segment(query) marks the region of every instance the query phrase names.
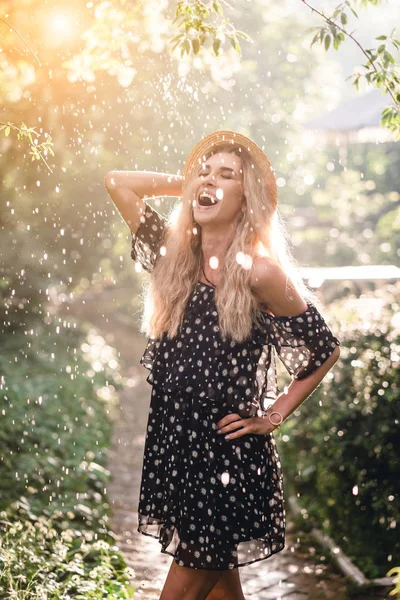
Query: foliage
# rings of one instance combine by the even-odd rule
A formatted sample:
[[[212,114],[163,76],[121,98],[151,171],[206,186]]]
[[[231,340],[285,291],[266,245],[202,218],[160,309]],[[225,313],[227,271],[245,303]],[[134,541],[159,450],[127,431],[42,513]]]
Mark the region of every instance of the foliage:
[[[51,136],[45,133],[45,142],[38,143],[38,137],[33,141],[32,135],[39,136],[39,134],[35,131],[36,127],[27,127],[25,123],[21,123],[20,127],[10,122],[4,123],[0,121],[0,131],[4,130],[5,137],[9,136],[11,130],[16,131],[18,140],[25,139],[27,140],[30,149],[31,161],[42,160],[51,173],[52,171],[45,159],[45,156],[49,153],[54,155],[52,148],[53,146]],[[29,49],[39,64],[41,64],[35,53],[20,33],[7,22],[4,19],[0,18],[0,22],[4,23],[12,31],[18,36]],[[6,65],[5,61],[0,61],[0,69]],[[1,85],[3,77],[0,75],[0,85]],[[4,50],[1,47],[0,52]]]
[[[211,2],[205,3],[200,0],[195,0],[190,3],[185,0],[178,0],[176,8],[176,15],[173,23],[179,28],[184,26],[185,32],[178,34],[171,39],[169,43],[174,44],[172,51],[178,46],[181,51],[181,58],[185,53],[189,54],[192,48],[194,54],[197,54],[204,45],[207,39],[211,39],[214,53],[218,57],[221,46],[227,38],[236,51],[241,55],[241,48],[238,40],[238,36],[253,43],[255,42],[251,37],[242,31],[236,29],[229,19],[224,19],[217,27],[213,24],[204,22],[212,15],[219,17],[223,15],[223,9],[220,3],[216,0]]]
[[[173,21],[166,14],[168,6],[166,1],[154,3],[149,0],[145,6],[133,4],[128,6],[124,0],[115,3],[101,2],[94,9],[91,23],[81,35],[84,46],[63,61],[62,66],[66,73],[70,87],[76,82],[88,82],[88,91],[94,91],[96,74],[105,71],[116,77],[121,87],[127,87],[138,80],[139,64],[135,51],[140,41],[140,55],[151,49],[157,55],[170,43],[172,55],[177,46],[182,59],[185,54],[197,55],[210,39],[214,54],[218,58],[222,46],[228,39],[236,52],[241,55],[239,37],[254,44],[254,38],[235,27],[229,18],[225,18],[220,23],[206,22],[211,16],[216,21],[224,16],[223,5],[234,11],[226,0],[205,2],[198,0],[178,0]],[[313,27],[309,31],[317,31],[310,46],[319,41],[327,51],[331,45],[337,50],[346,37],[356,43],[368,61],[362,66],[364,70],[352,76],[357,90],[361,79],[387,91],[395,104],[383,109],[381,124],[395,134],[395,139],[400,138],[400,78],[391,47],[395,50],[400,50],[400,42],[394,36],[394,29],[389,36],[380,35],[375,38],[381,42],[376,49],[365,49],[345,27],[348,22],[349,10],[358,18],[355,6],[380,5],[380,0],[345,0],[335,8],[330,18],[304,0],[299,0],[324,20],[323,26]],[[27,139],[30,147],[31,160],[42,160],[47,168],[52,171],[45,158],[48,153],[53,154],[51,137],[46,134],[47,140],[38,146],[30,137],[35,128],[28,128],[23,122],[20,127],[9,121],[1,124],[7,135],[11,128],[18,131],[18,139]],[[7,21],[0,19],[2,23],[20,38],[40,65],[37,54],[15,28]],[[6,70],[9,65],[5,53],[0,63],[0,69]],[[168,38],[173,25],[182,31]],[[142,25],[142,35],[137,34],[139,21]],[[0,85],[4,75],[0,71]]]
[[[83,521],[92,522],[96,512],[102,512],[103,492],[108,475],[104,468],[105,449],[108,445],[111,425],[107,416],[115,398],[115,383],[105,386],[104,381],[113,374],[107,363],[115,359],[112,348],[106,346],[102,340],[92,334],[86,339],[80,331],[68,329],[63,331],[62,343],[56,332],[58,325],[54,323],[37,331],[38,337],[29,343],[20,335],[8,340],[7,352],[3,351],[0,358],[0,365],[3,378],[0,394],[2,414],[2,427],[0,433],[0,452],[3,473],[0,482],[0,508],[4,508],[29,489],[33,508],[49,504],[54,509],[75,510]],[[104,372],[94,371],[89,361],[95,360],[89,356],[94,351],[97,355],[96,362],[104,367]],[[91,506],[90,510],[86,510],[86,500]]]
[[[348,22],[348,14],[350,10],[357,19],[358,15],[354,8],[357,4],[361,7],[371,4],[378,5],[381,0],[363,0],[359,3],[355,0],[346,0],[342,2],[334,9],[331,17],[326,16],[323,11],[318,10],[305,0],[299,0],[324,21],[323,26],[311,27],[308,31],[316,32],[310,46],[319,41],[328,52],[332,42],[333,49],[337,50],[347,37],[355,42],[368,61],[363,66],[364,71],[353,75],[353,83],[358,90],[360,78],[364,78],[367,82],[379,88],[383,87],[393,100],[395,106],[389,106],[383,110],[381,124],[395,134],[395,139],[400,139],[400,79],[397,65],[392,53],[391,45],[397,52],[400,48],[400,41],[394,38],[394,28],[390,36],[380,35],[375,38],[382,42],[377,49],[364,49],[360,43],[345,27]],[[221,43],[225,38],[225,32],[218,27],[204,22],[213,13],[217,15],[223,15],[222,6],[216,1],[206,4],[200,0],[182,0],[177,3],[175,21],[181,19],[177,26],[184,28],[184,32],[176,36],[170,41],[181,47],[181,56],[192,49],[196,55],[207,39],[212,39],[214,52],[217,56]],[[240,44],[237,39],[237,34],[248,41],[253,42],[252,38],[243,32],[236,29],[226,18],[222,23],[223,27],[231,32],[227,35],[236,51],[241,54]]]
[[[65,329],[61,342],[57,321],[41,328],[36,339],[27,340],[20,332],[9,338],[0,358],[2,427],[0,431],[0,457],[2,468],[0,483],[0,525],[2,541],[0,547],[0,598],[20,600],[58,598],[103,599],[113,600],[132,597],[125,562],[115,545],[107,526],[109,505],[105,494],[109,473],[105,467],[106,452],[110,442],[110,413],[116,401],[116,390],[120,390],[115,353],[96,332]]]
[[[3,234],[0,268],[2,274],[0,319],[2,334],[35,329],[37,321],[43,321],[54,290],[61,294],[78,294],[84,290],[96,290],[105,285],[125,285],[134,297],[139,287],[132,279],[133,266],[127,251],[129,232],[103,188],[104,174],[112,168],[177,171],[193,144],[204,132],[203,124],[216,128],[226,119],[227,128],[246,125],[247,133],[275,150],[276,162],[286,153],[287,136],[299,126],[294,114],[299,103],[307,107],[308,115],[325,107],[325,99],[320,93],[338,82],[332,73],[327,77],[320,65],[322,59],[303,46],[298,34],[302,27],[297,18],[287,16],[278,22],[265,15],[261,24],[250,10],[243,15],[243,23],[253,37],[261,25],[259,49],[253,46],[242,69],[234,61],[235,50],[229,48],[230,54],[183,77],[181,71],[182,63],[177,56],[167,61],[161,49],[173,30],[158,2],[145,5],[147,12],[134,20],[130,11],[133,5],[119,7],[120,3],[99,3],[94,11],[82,7],[82,24],[88,36],[78,42],[72,35],[53,52],[46,52],[46,68],[32,67],[31,54],[14,56],[15,33],[8,33],[3,39],[4,50],[0,55],[0,79],[5,91],[0,103],[10,122],[41,123],[37,130],[53,132],[55,158],[49,161],[53,174],[42,164],[24,161],[26,149],[16,141],[17,136],[0,137],[0,224]],[[22,11],[18,3],[8,3],[9,21],[29,27],[29,15],[35,6],[34,0],[28,0]],[[32,45],[40,50],[50,44],[44,14],[38,13],[37,17],[43,29],[31,29]],[[288,50],[298,61],[290,63],[281,52],[282,35],[288,38]],[[130,84],[128,74],[115,70],[118,62],[125,68],[135,68],[136,75]],[[276,168],[293,172],[298,169],[283,160]],[[232,110],[233,94],[240,95],[240,111]],[[80,55],[81,70],[65,65]],[[287,205],[290,212],[294,195],[289,191]],[[263,51],[265,59],[260,63],[258,49]],[[258,12],[264,3],[258,2],[255,8]],[[108,45],[114,34],[115,45]]]
[[[82,46],[62,63],[62,67],[68,74],[68,79],[71,84],[81,81],[87,82],[91,91],[97,75],[108,73],[113,76],[121,87],[128,88],[140,75],[140,60],[148,60],[153,52],[159,51],[157,41],[163,44],[166,3],[160,0],[148,0],[145,6],[141,3],[124,2],[120,0],[116,2],[99,2],[91,14],[91,21],[82,33],[81,38],[84,42]]]
[[[394,106],[389,106],[382,111],[381,125],[394,132],[396,140],[400,138],[400,79],[392,48],[396,51],[400,51],[400,41],[394,38],[395,30],[394,28],[389,36],[380,35],[375,39],[382,42],[377,48],[369,49],[364,49],[354,36],[345,29],[348,19],[348,9],[358,18],[358,15],[352,6],[350,0],[346,0],[336,7],[331,18],[326,17],[324,13],[317,10],[304,0],[300,0],[326,21],[323,26],[309,28],[309,32],[317,30],[310,46],[319,41],[328,52],[332,41],[333,48],[337,50],[347,37],[356,43],[368,61],[362,65],[364,70],[351,76],[353,83],[358,91],[360,79],[365,79],[369,84],[373,84],[378,88],[384,88],[394,101]],[[364,5],[369,3],[365,1]]]
[[[33,68],[31,55],[14,54],[15,34],[3,35],[4,52],[0,53],[0,79],[5,92],[0,101],[9,121],[40,122],[37,132],[54,131],[54,158],[50,163],[53,173],[39,163],[24,163],[25,150],[13,135],[0,139],[0,225],[4,234],[1,255],[0,318],[2,335],[11,336],[17,331],[34,331],[46,317],[47,306],[57,294],[76,294],[89,289],[94,292],[106,285],[130,289],[132,297],[138,296],[128,251],[130,233],[102,187],[103,176],[111,168],[177,171],[196,138],[200,140],[205,128],[238,128],[256,140],[270,156],[279,180],[280,208],[294,234],[298,261],[309,266],[355,264],[371,264],[396,260],[396,242],[390,240],[390,226],[398,231],[398,218],[392,213],[382,218],[376,230],[363,220],[378,208],[394,208],[399,187],[399,144],[363,144],[349,149],[351,174],[344,173],[335,147],[305,146],[301,121],[325,110],[342,79],[323,55],[311,51],[303,41],[304,22],[296,15],[274,14],[269,3],[254,0],[240,16],[241,27],[259,42],[249,47],[242,65],[234,63],[235,51],[231,47],[213,65],[203,53],[196,54],[193,71],[180,71],[190,59],[165,61],[161,46],[172,33],[161,3],[159,12],[146,3],[146,14],[134,19],[129,7],[114,2],[112,20],[110,3],[100,3],[83,21],[88,37],[78,42],[73,38],[46,56],[47,68]],[[16,2],[7,6],[11,21],[29,27],[29,15],[36,2],[29,0],[22,11]],[[41,30],[31,29],[33,47],[45,48],[49,38],[41,39]],[[129,75],[116,70],[117,63],[137,71],[132,83],[124,87]],[[65,68],[75,55],[86,69]],[[359,181],[362,177],[376,188],[372,191]],[[131,315],[137,308],[128,302],[126,312]],[[108,46],[114,30],[115,46]],[[282,39],[287,41],[282,53]]]
[[[45,135],[46,139],[44,142],[38,142],[38,136],[33,140],[33,135],[37,136],[41,135],[35,131],[36,127],[27,127],[25,123],[22,123],[20,127],[15,125],[10,122],[4,123],[0,123],[0,131],[4,130],[5,137],[9,137],[11,130],[16,132],[18,140],[25,138],[27,138],[30,149],[29,153],[31,156],[31,161],[38,160],[42,160],[50,171],[52,171],[44,157],[49,153],[54,157],[53,146],[51,136],[47,134]]]
[[[216,127],[240,128],[269,152],[279,177],[282,214],[301,222],[296,240],[299,261],[311,264],[343,264],[349,255],[353,262],[378,262],[389,240],[392,214],[386,217],[383,229],[362,244],[370,225],[363,220],[374,212],[365,205],[369,203],[383,211],[397,203],[399,185],[398,148],[372,144],[354,149],[354,170],[345,176],[335,148],[326,149],[319,143],[308,149],[301,138],[301,122],[324,109],[338,89],[339,75],[323,55],[312,51],[301,42],[305,27],[298,15],[279,14],[271,9],[280,3],[253,0],[232,14],[240,16],[241,27],[259,42],[250,46],[245,59],[239,65],[237,45],[227,36],[236,30],[228,23],[208,23],[202,33],[226,37],[227,51],[200,52],[194,41],[192,64],[188,53],[167,55],[167,43],[176,32],[165,0],[148,0],[140,4],[119,0],[83,4],[67,39],[58,38],[45,18],[49,9],[35,12],[37,27],[31,28],[31,14],[38,4],[33,0],[17,3],[7,0],[3,7],[9,21],[28,31],[33,47],[46,56],[46,65],[33,68],[31,54],[26,55],[15,34],[4,31],[0,61],[1,106],[6,127],[14,122],[41,123],[37,128],[29,128],[36,148],[50,130],[54,139],[53,172],[36,161],[25,162],[26,149],[16,135],[0,136],[0,223],[3,233],[1,260],[0,317],[4,351],[0,359],[0,367],[5,376],[3,406],[4,437],[0,431],[0,453],[6,464],[0,484],[0,505],[5,507],[23,495],[31,510],[49,519],[60,509],[70,529],[92,528],[107,535],[105,488],[108,476],[103,460],[109,438],[108,407],[97,397],[111,392],[95,368],[86,367],[69,322],[52,316],[52,305],[62,297],[91,291],[94,304],[97,291],[105,286],[125,289],[126,295],[137,296],[127,247],[129,234],[101,185],[106,171],[114,168],[177,171],[196,139]],[[90,333],[88,345],[100,353],[108,348]],[[196,38],[195,30],[186,31],[182,18],[178,26],[191,40]],[[340,223],[329,220],[336,195],[339,199],[333,210]],[[363,177],[376,185],[376,192],[359,181]],[[348,254],[353,235],[356,243],[353,254]],[[132,319],[132,304],[127,303],[126,315]],[[388,261],[397,256],[394,243]]]
[[[363,176],[357,169],[349,169],[340,174],[331,174],[325,179],[323,190],[317,182],[311,193],[313,207],[318,207],[318,217],[314,220],[309,219],[307,231],[301,235],[310,242],[307,248],[308,256],[303,257],[306,262],[314,261],[316,256],[324,255],[324,266],[364,264],[396,264],[400,245],[400,195],[396,192],[384,192],[384,182],[371,173],[369,178],[365,171]],[[366,172],[373,166],[366,161]],[[389,176],[386,172],[385,179]]]
[[[336,303],[331,309],[338,322],[333,328],[342,343],[341,358],[329,375],[282,429],[281,447],[284,467],[303,508],[303,517],[316,523],[337,542],[369,578],[385,576],[391,562],[399,556],[400,542],[396,528],[400,515],[400,498],[394,491],[397,485],[400,455],[398,441],[398,403],[400,383],[400,363],[399,283],[389,290],[370,294],[370,301],[374,303],[369,313],[367,307],[351,309],[349,299],[343,304]]]
[[[61,511],[56,511],[49,517],[34,515],[27,502],[21,502],[5,511],[0,512],[0,599],[9,600],[46,600],[53,598],[59,600],[68,600],[72,598],[79,600],[120,600],[132,598],[133,588],[126,581],[133,576],[133,570],[126,566],[125,560],[111,540],[99,538],[96,533],[75,528],[70,525]]]

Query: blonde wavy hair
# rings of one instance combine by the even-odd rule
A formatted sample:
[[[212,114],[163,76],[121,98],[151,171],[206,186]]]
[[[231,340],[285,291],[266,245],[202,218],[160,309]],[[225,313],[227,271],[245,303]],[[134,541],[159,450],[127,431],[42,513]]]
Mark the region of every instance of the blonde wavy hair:
[[[250,256],[253,262],[258,256],[268,256],[282,267],[287,277],[287,294],[291,287],[296,288],[302,297],[315,302],[315,295],[307,288],[299,274],[298,266],[289,249],[289,236],[281,216],[268,197],[268,191],[247,150],[242,145],[222,143],[209,152],[206,158],[218,152],[235,153],[242,161],[245,210],[239,212],[235,236],[228,249],[221,267],[218,287],[214,291],[219,320],[220,331],[223,338],[241,342],[250,337],[252,327],[258,320],[260,306],[250,286],[250,269],[243,268],[237,259],[238,252]],[[195,170],[185,189],[182,199],[170,214],[164,245],[165,250],[158,258],[151,275],[145,298],[145,306],[141,330],[153,338],[160,338],[164,333],[170,338],[176,336],[182,323],[185,308],[193,289],[200,277],[202,263],[201,240],[201,228],[193,219],[192,187],[199,170]]]

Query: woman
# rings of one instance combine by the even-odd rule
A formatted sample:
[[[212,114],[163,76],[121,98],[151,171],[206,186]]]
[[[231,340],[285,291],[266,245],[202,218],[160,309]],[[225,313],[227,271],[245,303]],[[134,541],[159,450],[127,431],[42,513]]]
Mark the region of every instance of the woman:
[[[317,300],[302,281],[288,248],[286,231],[277,211],[277,187],[269,159],[251,139],[231,131],[216,131],[197,143],[186,161],[182,177],[156,173],[112,171],[105,177],[106,188],[132,231],[132,258],[152,274],[146,300],[143,328],[150,338],[141,363],[151,371],[148,377],[152,390],[140,493],[138,531],[159,539],[161,551],[174,557],[160,600],[244,600],[237,567],[265,559],[284,548],[285,518],[281,468],[272,432],[312,393],[339,357],[339,341],[331,332],[317,308]],[[142,201],[144,196],[184,196],[168,221]],[[279,395],[275,369],[276,352],[292,377],[292,383]]]

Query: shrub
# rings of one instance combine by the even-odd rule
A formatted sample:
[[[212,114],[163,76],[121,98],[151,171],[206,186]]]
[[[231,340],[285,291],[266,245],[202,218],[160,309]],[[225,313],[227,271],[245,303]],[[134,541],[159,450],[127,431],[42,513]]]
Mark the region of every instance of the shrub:
[[[400,372],[400,333],[398,293],[400,289],[398,285],[375,294],[375,314],[357,313],[350,308],[351,302],[337,303],[331,309],[338,316],[336,325],[329,319],[334,331],[341,341],[341,356],[334,368],[310,397],[282,427],[282,436],[279,442],[285,474],[298,494],[304,517],[310,518],[335,540],[368,577],[383,577],[400,554],[400,540],[396,528],[400,515],[400,502],[396,489],[398,485],[400,449],[398,441]]]
[[[0,598],[10,600],[48,600],[52,599],[63,600],[93,600],[97,599],[118,600],[132,598],[133,588],[127,584],[127,578],[133,575],[115,546],[103,539],[96,539],[97,535],[92,531],[83,531],[70,527],[65,528],[65,515],[58,511],[54,512],[51,517],[33,515],[30,509],[20,504],[0,513],[0,530],[1,534],[0,551],[1,570],[0,581]]]
[[[115,546],[107,526],[109,507],[106,496],[106,488],[109,477],[105,464],[111,429],[110,413],[116,401],[116,391],[120,388],[118,366],[113,349],[106,345],[103,338],[93,331],[65,329],[61,337],[55,324],[42,331],[36,330],[36,338],[16,334],[10,337],[0,356],[1,382],[0,409],[2,413],[2,426],[0,430],[0,456],[2,475],[0,482],[0,598],[17,600],[44,599],[103,599],[112,600],[131,597],[132,589],[129,585],[125,561]]]

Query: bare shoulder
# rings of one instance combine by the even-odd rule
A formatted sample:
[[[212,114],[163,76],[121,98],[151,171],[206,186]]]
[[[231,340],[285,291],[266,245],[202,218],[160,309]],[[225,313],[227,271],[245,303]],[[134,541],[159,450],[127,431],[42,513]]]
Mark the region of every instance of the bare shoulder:
[[[255,295],[259,301],[262,308],[266,308],[272,312],[274,316],[295,316],[304,312],[307,308],[307,304],[290,280],[281,266],[269,257],[257,257],[253,263],[252,270],[250,276],[250,282]]]
[[[270,258],[266,256],[256,257],[253,262],[251,273],[251,283],[254,288],[255,289],[263,284],[263,283],[267,283],[270,279],[279,274],[279,271],[283,271],[280,266],[274,261]]]

